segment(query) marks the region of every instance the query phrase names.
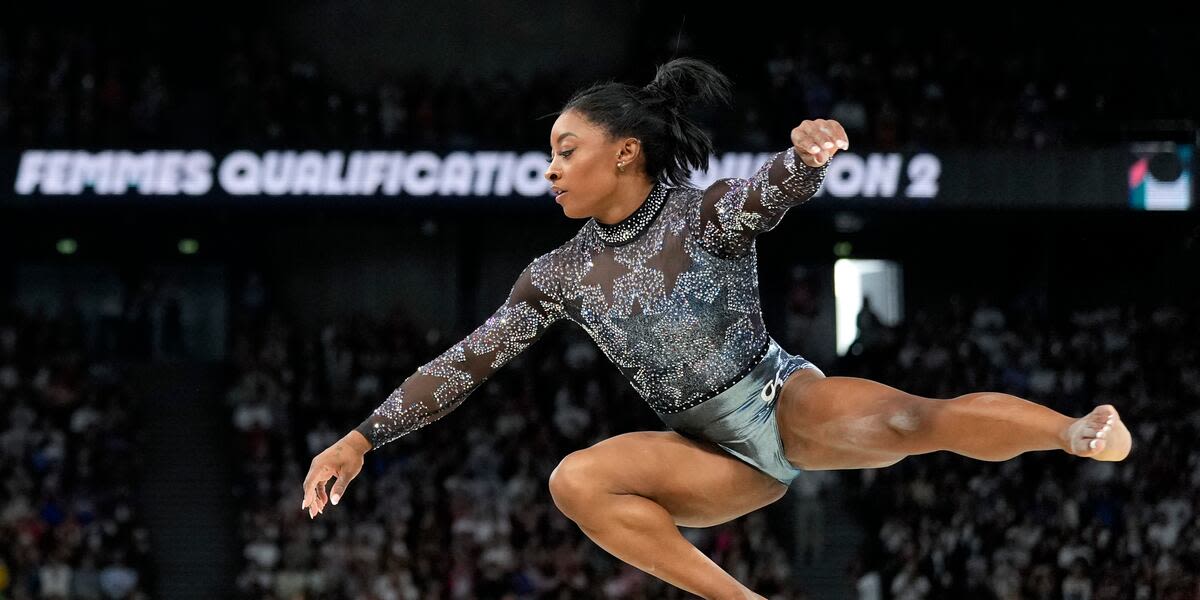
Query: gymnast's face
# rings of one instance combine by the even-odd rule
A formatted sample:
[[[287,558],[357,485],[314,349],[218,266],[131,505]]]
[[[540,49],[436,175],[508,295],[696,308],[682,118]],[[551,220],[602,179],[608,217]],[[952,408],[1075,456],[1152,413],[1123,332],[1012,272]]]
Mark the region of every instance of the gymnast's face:
[[[587,218],[598,214],[613,201],[621,177],[635,174],[643,167],[632,160],[640,151],[637,140],[632,138],[622,140],[610,135],[604,128],[592,122],[576,110],[569,110],[559,115],[552,128],[550,137],[551,159],[544,176],[550,182],[565,215],[571,218]],[[618,162],[624,162],[624,174],[618,168]],[[634,150],[632,154],[628,151],[632,144]]]

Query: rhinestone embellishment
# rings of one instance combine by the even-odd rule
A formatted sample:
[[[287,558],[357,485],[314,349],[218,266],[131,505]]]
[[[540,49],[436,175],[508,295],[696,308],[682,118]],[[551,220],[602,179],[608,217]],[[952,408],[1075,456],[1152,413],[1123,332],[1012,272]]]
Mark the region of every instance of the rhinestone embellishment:
[[[670,189],[661,183],[656,183],[645,201],[632,213],[620,222],[613,224],[603,224],[593,218],[598,236],[607,246],[618,246],[626,244],[632,241],[645,231],[660,211],[665,202]]]

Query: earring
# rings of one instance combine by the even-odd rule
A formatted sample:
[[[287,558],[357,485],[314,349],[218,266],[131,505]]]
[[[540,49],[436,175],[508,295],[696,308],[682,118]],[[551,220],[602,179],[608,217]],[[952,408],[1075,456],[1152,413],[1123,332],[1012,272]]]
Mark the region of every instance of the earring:
[[[624,167],[623,162],[619,162],[618,165],[618,167],[619,171],[623,173],[624,171]]]

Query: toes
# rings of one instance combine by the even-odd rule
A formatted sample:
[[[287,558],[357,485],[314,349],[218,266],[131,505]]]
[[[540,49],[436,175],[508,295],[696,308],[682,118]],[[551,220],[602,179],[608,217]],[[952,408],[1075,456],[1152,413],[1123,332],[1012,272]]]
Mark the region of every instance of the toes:
[[[1086,421],[1092,430],[1099,430],[1105,427],[1111,427],[1116,420],[1116,415],[1099,414],[1093,413]]]
[[[1102,405],[1095,408],[1091,413],[1077,421],[1074,436],[1076,441],[1072,444],[1075,450],[1075,454],[1082,457],[1092,457],[1102,454],[1107,446],[1111,433],[1119,420],[1119,416],[1112,405]]]
[[[1101,438],[1106,437],[1107,434],[1112,431],[1113,427],[1111,424],[1099,424],[1089,427],[1084,427],[1083,438]]]
[[[1089,440],[1084,440],[1083,447],[1081,451],[1077,453],[1078,456],[1087,458],[1102,453],[1106,446],[1106,442],[1104,439],[1094,438]]]
[[[1076,455],[1082,457],[1095,458],[1101,460],[1119,460],[1123,458],[1111,458],[1105,457],[1110,442],[1120,443],[1121,439],[1114,441],[1115,430],[1124,428],[1120,416],[1114,407],[1108,403],[1094,408],[1090,414],[1078,420],[1075,426],[1076,431],[1072,445]]]
[[[1110,412],[1098,413],[1093,413],[1093,418],[1088,421],[1093,426],[1090,428],[1097,432],[1104,432],[1111,431],[1119,417],[1114,411]],[[1104,405],[1096,410],[1098,411],[1103,408],[1108,407],[1111,411],[1111,405]]]

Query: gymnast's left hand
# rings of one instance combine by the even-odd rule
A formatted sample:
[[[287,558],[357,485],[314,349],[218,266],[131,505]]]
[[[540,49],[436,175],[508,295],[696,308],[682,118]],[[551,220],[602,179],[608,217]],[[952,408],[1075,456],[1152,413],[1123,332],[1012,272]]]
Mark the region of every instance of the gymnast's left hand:
[[[837,121],[824,119],[806,120],[791,131],[791,139],[798,157],[807,165],[811,167],[817,167],[827,164],[836,152],[848,149],[848,137],[843,127]]]

